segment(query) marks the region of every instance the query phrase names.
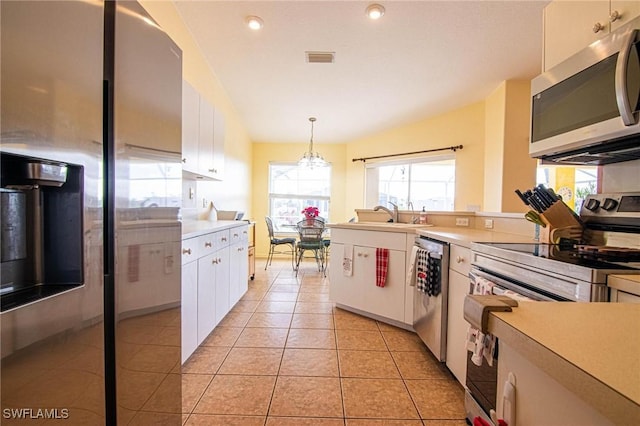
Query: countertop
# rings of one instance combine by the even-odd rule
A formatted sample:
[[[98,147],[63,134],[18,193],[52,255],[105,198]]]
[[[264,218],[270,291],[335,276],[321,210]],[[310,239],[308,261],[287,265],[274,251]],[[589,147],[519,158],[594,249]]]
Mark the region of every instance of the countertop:
[[[202,235],[231,228],[246,225],[249,223],[245,221],[225,220],[212,221],[201,220],[197,221],[183,221],[182,226],[182,240],[196,237]]]
[[[484,230],[472,228],[460,227],[433,227],[424,229],[417,229],[416,233],[423,236],[441,241],[463,246],[469,248],[472,242],[489,242],[512,243],[520,243],[535,242],[535,240],[530,236]]]
[[[444,227],[427,224],[412,224],[380,222],[355,222],[353,223],[339,223],[330,225],[332,229],[343,229],[366,230],[388,232],[398,232],[422,235],[433,239],[466,247],[470,247],[471,242],[501,242],[505,243],[534,242],[533,237],[514,234],[464,227]]]
[[[640,416],[640,333],[638,329],[640,322],[640,304],[598,303],[521,302],[512,312],[492,312],[489,318],[489,331],[507,343],[544,371],[617,424],[636,424]]]
[[[612,275],[608,277],[607,286],[629,293],[640,296],[640,274],[635,275]]]

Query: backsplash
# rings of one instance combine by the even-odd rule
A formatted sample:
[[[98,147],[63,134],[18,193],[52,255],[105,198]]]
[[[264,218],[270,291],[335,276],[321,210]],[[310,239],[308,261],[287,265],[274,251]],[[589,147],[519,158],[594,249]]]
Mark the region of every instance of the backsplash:
[[[612,164],[603,166],[602,179],[602,187],[601,192],[640,192],[640,160],[636,160],[625,162]]]

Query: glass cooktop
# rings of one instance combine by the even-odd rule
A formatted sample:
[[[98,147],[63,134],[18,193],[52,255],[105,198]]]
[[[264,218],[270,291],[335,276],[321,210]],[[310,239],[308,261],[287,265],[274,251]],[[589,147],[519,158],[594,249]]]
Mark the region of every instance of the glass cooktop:
[[[598,250],[592,246],[584,246],[573,244],[516,243],[480,243],[473,243],[476,247],[481,246],[496,249],[506,258],[526,256],[531,256],[542,259],[547,259],[587,268],[613,270],[631,270],[640,268],[640,250],[618,250],[602,248]]]

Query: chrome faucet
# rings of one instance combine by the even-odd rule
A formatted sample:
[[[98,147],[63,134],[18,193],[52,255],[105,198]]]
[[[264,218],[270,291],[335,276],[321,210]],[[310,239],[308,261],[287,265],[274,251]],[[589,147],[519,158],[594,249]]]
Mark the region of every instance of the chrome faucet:
[[[383,206],[379,205],[374,207],[373,210],[376,211],[382,210],[388,213],[391,217],[391,221],[397,223],[398,221],[398,208],[396,204],[392,202],[388,202],[393,206],[393,211]]]
[[[408,208],[411,210],[412,214],[411,219],[411,223],[415,224],[418,223],[419,220],[415,213],[414,207],[412,201],[409,201],[408,204]]]

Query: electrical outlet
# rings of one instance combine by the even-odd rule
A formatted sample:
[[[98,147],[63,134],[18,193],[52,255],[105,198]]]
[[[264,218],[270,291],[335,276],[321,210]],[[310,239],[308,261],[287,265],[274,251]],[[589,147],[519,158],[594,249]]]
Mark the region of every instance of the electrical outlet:
[[[467,218],[456,218],[456,226],[469,226],[469,219]]]
[[[486,229],[493,229],[494,225],[494,223],[493,219],[485,219],[485,225],[484,225]]]

